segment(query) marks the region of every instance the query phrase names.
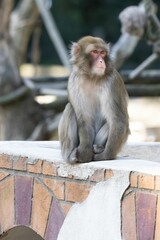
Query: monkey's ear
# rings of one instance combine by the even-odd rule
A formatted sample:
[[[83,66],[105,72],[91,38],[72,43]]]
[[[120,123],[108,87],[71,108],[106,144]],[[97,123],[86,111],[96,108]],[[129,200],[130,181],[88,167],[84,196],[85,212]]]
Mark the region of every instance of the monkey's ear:
[[[71,47],[71,51],[72,55],[77,55],[80,51],[80,45],[77,43],[73,42]]]
[[[110,43],[106,43],[106,47],[108,55],[110,54],[111,44]]]
[[[79,44],[74,42],[71,44],[70,50],[70,54],[71,60],[70,58],[71,62],[74,62],[77,58],[80,52],[81,48]]]

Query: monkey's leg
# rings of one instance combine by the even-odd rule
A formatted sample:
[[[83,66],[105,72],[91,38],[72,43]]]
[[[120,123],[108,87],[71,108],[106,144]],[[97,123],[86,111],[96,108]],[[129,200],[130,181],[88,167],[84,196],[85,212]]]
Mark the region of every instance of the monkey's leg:
[[[128,136],[128,127],[127,127],[123,124],[118,126],[117,124],[117,127],[115,122],[113,125],[114,127],[110,129],[109,128],[109,132],[107,140],[104,151],[98,154],[96,154],[94,155],[94,159],[95,161],[106,160],[112,160],[116,158],[117,154],[120,150],[122,146],[126,140]]]
[[[78,141],[77,123],[76,116],[73,108],[71,104],[69,102],[66,106],[59,124],[58,128],[59,138],[61,145],[61,150],[64,160],[70,162],[70,156],[72,152],[76,148],[77,148],[79,140]]]
[[[93,152],[96,154],[100,153],[104,151],[108,136],[108,125],[106,122],[99,130],[96,135],[95,138],[93,146]]]
[[[75,162],[79,162],[83,163],[92,161],[93,159],[93,149],[94,131],[93,126],[92,128],[91,124],[87,124],[86,122],[82,121],[83,122],[78,122],[78,126],[79,142],[79,146],[72,152],[71,156],[73,161]]]

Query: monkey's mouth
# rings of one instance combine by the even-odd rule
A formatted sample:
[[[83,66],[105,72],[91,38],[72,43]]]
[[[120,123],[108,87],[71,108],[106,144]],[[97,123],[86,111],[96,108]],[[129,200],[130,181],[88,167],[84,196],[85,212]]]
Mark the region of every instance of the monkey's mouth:
[[[100,76],[104,75],[105,71],[105,68],[101,66],[102,67],[96,67],[92,72],[93,75]]]
[[[105,67],[103,66],[97,66],[97,69],[101,69],[105,70]]]
[[[96,69],[96,71],[104,72],[106,68],[103,66],[97,66]]]

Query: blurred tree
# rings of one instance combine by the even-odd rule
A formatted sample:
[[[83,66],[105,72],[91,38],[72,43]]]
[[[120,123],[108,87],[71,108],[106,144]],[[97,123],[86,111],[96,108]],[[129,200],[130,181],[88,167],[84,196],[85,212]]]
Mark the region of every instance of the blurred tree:
[[[1,0],[0,3],[0,65],[0,140],[31,139],[44,139],[47,125],[46,120],[46,113],[42,107],[34,101],[34,96],[31,88],[33,87],[31,83],[22,79],[19,73],[19,66],[25,61],[31,61],[35,62],[40,60],[40,54],[30,46],[32,41],[37,47],[37,33],[39,37],[42,26],[41,49],[41,63],[50,63],[55,64],[60,62],[57,52],[40,20],[39,12],[34,0]],[[76,41],[81,37],[85,35],[94,35],[102,37],[108,42],[115,43],[119,37],[120,33],[120,23],[118,19],[119,13],[126,7],[132,5],[137,5],[141,1],[135,0],[127,0],[123,1],[115,0],[97,0],[93,1],[89,0],[54,0],[52,6],[51,10],[59,30],[67,46],[69,46],[72,41]],[[145,46],[144,41],[141,41],[137,50],[132,56],[132,60],[128,60],[124,67],[129,68],[136,66],[147,56],[150,49]],[[39,126],[41,134],[36,135],[32,134],[37,126]],[[160,7],[160,2],[156,0],[156,4]],[[43,4],[47,1],[43,0]],[[32,138],[33,135],[37,137]]]
[[[102,37],[113,45],[118,39],[120,35],[120,21],[118,20],[118,16],[121,11],[128,6],[134,5],[138,5],[140,2],[140,0],[127,0],[123,1],[115,0],[97,0],[93,1],[89,0],[58,0],[60,1],[54,0],[52,7],[52,12],[58,27],[67,46],[69,46],[71,41],[75,41],[81,37],[85,35],[96,35]],[[142,39],[137,46],[137,50],[133,53],[132,57],[128,59],[123,68],[131,69],[138,65],[139,63],[151,53],[151,48],[147,46],[147,44]],[[58,58],[54,50],[52,55],[50,55],[50,50],[53,49],[50,42],[48,37],[43,35],[41,40],[42,42],[42,52],[43,60],[42,58],[43,63],[50,62],[59,63]],[[160,2],[157,0],[154,1],[160,9]]]
[[[23,0],[18,3],[14,9],[14,0],[1,0],[0,5],[0,17],[1,21],[0,26],[0,140],[27,139],[31,134],[37,124],[44,119],[44,114],[40,106],[35,102],[33,97],[29,89],[24,83],[19,74],[19,66],[24,60],[29,39],[31,34],[37,23],[38,17],[39,16],[37,8],[33,0]]]

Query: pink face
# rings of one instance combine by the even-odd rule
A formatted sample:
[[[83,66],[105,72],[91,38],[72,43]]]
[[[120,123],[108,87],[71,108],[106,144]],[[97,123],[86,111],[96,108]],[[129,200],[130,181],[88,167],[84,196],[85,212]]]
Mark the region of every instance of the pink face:
[[[96,50],[97,49],[93,50],[90,53],[91,58],[93,63],[91,73],[92,71],[92,74],[100,76],[104,74],[106,67],[106,65],[105,60],[104,60],[107,54],[106,51],[100,49]]]

